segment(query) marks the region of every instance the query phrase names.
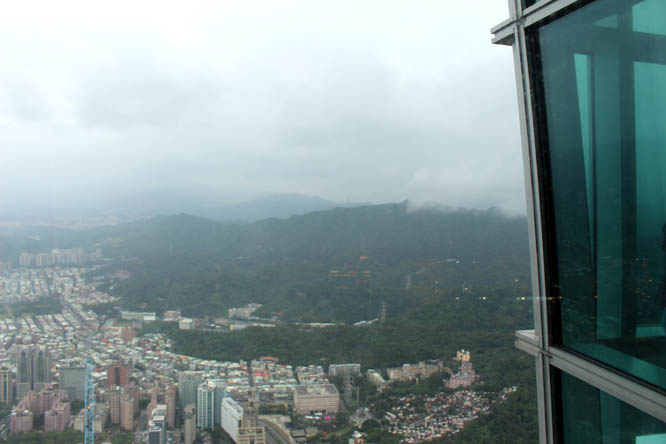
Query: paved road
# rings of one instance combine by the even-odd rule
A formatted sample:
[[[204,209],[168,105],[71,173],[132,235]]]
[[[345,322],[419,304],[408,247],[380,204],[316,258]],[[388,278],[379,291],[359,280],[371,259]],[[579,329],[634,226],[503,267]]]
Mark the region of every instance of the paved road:
[[[289,444],[289,442],[284,439],[270,422],[259,420],[257,424],[265,428],[267,444]]]

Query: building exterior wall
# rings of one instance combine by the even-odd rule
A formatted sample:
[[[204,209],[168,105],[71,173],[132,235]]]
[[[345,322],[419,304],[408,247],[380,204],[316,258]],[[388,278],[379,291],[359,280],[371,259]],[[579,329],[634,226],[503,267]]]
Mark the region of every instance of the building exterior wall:
[[[107,369],[107,387],[110,389],[117,387],[123,387],[128,385],[129,381],[129,369],[119,364],[115,364]]]
[[[331,377],[344,376],[348,374],[358,376],[360,376],[361,372],[361,364],[333,364],[329,366],[328,376]]]
[[[59,431],[59,425],[58,416],[57,412],[51,410],[44,413],[44,432],[55,432]]]
[[[84,400],[85,386],[85,366],[60,366],[58,369],[59,388],[67,392],[70,400],[76,400],[80,401]]]
[[[29,390],[39,390],[51,382],[51,362],[49,350],[43,346],[23,346],[18,349],[16,353],[15,359],[17,367],[17,396],[20,400]]]
[[[666,319],[666,286],[663,279],[664,245],[663,186],[666,168],[661,156],[666,139],[662,122],[655,119],[666,111],[666,83],[662,25],[666,18],[663,1],[588,0],[509,1],[509,19],[494,28],[494,43],[513,46],[523,156],[532,276],[534,328],[516,332],[517,348],[534,356],[536,367],[540,442],[544,444],[578,442],[662,442],[666,434],[666,382],[664,361],[655,361],[643,345],[662,343]]]
[[[169,428],[175,427],[177,392],[175,385],[168,383],[169,384],[157,386],[151,395],[151,400],[150,407],[151,409],[158,405],[162,405],[166,406],[166,411],[165,416],[167,419],[167,424]]]
[[[111,424],[120,424],[121,410],[121,392],[119,388],[115,388],[111,390],[107,391],[108,399],[110,420]]]
[[[196,437],[196,408],[191,403],[184,408],[184,444],[193,444]]]
[[[33,415],[31,411],[27,410],[17,410],[12,411],[10,419],[10,429],[11,433],[23,433],[32,431],[33,425]]]
[[[120,402],[120,424],[122,429],[129,431],[133,430],[135,426],[135,418],[138,413],[138,390],[134,387],[125,387],[122,391]]]
[[[243,415],[243,408],[235,401],[229,397],[223,399],[221,415],[221,426],[234,441],[237,442],[238,436],[238,430],[240,426]]]
[[[329,413],[337,413],[339,409],[339,404],[340,400],[339,393],[334,385],[328,384],[317,386],[297,386],[294,391],[294,403],[296,411],[301,414],[308,414],[319,411]]]
[[[44,417],[44,430],[47,432],[62,432],[69,426],[70,418],[70,403],[57,401],[54,404],[52,409],[45,412]]]
[[[203,372],[188,371],[181,374],[178,379],[178,389],[180,398],[181,406],[184,407],[190,404],[196,405],[197,401],[197,390],[202,381]]]
[[[167,423],[165,414],[167,409],[166,405],[160,404],[153,411],[152,416],[149,422],[149,444],[166,444],[167,432]]]
[[[123,396],[121,399],[121,413],[120,424],[123,429],[127,431],[132,431],[135,425],[134,420],[135,415],[134,402],[131,397]]]
[[[0,370],[0,402],[5,403],[11,403],[13,400],[12,374],[10,369],[4,368]]]
[[[196,410],[197,414],[197,427],[203,429],[213,429],[213,404],[214,390],[209,388],[206,384],[201,384],[197,392],[197,406]]]

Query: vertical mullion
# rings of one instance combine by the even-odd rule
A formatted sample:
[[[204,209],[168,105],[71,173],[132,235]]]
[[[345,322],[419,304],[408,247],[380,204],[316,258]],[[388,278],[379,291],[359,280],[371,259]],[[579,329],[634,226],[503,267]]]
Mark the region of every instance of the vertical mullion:
[[[550,345],[550,329],[548,324],[546,281],[544,259],[540,187],[536,149],[536,130],[532,105],[535,95],[531,89],[532,81],[527,47],[528,43],[523,24],[519,22],[515,25],[514,54],[517,88],[519,96],[519,105],[526,187],[528,188],[527,207],[529,220],[530,250],[532,269],[533,302],[535,331],[539,337],[541,352],[535,359],[537,384],[540,443],[553,444],[555,435],[553,421],[553,398],[551,394],[552,372],[547,352]],[[515,7],[520,8],[520,2]]]
[[[623,337],[634,337],[636,321],[636,300],[634,276],[636,253],[636,151],[635,133],[634,64],[631,48],[621,44],[619,51],[619,79],[621,158],[622,234],[622,256],[623,260],[622,281],[622,310],[621,333]],[[626,36],[625,41],[631,41],[633,22],[632,6],[628,5],[623,13],[619,14],[618,23],[620,35]]]

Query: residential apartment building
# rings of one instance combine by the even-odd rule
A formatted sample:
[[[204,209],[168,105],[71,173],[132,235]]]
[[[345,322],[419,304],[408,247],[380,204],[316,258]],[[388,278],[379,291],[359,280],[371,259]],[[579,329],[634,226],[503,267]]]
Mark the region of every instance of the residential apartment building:
[[[17,409],[12,410],[10,418],[10,429],[11,433],[23,433],[32,431],[33,425],[33,413],[29,410],[15,408]]]
[[[193,404],[185,405],[184,412],[184,444],[192,444],[196,438],[196,409]]]
[[[116,387],[123,387],[129,384],[129,369],[120,363],[116,363],[107,369],[107,386],[110,390]]]
[[[196,408],[197,414],[197,427],[207,429],[211,429],[221,424],[222,406],[224,398],[228,396],[227,385],[227,381],[223,379],[210,379],[199,385],[197,393],[197,404]]]
[[[167,426],[172,429],[175,425],[177,396],[177,391],[175,385],[171,383],[159,384],[154,388],[151,394],[151,401],[147,408],[149,416],[158,405],[164,405],[166,408],[165,416],[167,420]]]
[[[191,404],[196,405],[197,401],[197,390],[203,379],[203,372],[199,371],[186,371],[179,375],[178,382],[178,389],[181,406],[184,407]]]
[[[120,424],[121,416],[121,391],[119,387],[115,387],[112,389],[107,391],[107,399],[109,408],[110,422],[112,424]]]
[[[56,400],[51,407],[52,408],[44,413],[44,430],[47,432],[62,432],[69,426],[70,420],[70,403],[62,401]]]
[[[131,431],[134,430],[135,424],[135,418],[138,414],[137,401],[137,395],[134,390],[130,390],[124,389],[120,398],[120,424],[121,428],[127,431]]]
[[[349,363],[347,364],[330,364],[328,371],[328,376],[330,377],[347,376],[345,375],[360,376],[361,374],[361,365],[357,363]]]
[[[213,419],[214,415],[213,411],[214,403],[214,387],[210,387],[204,383],[198,387],[197,394],[197,405],[196,409],[197,421],[197,428],[206,429],[213,429]]]
[[[166,405],[158,405],[153,411],[149,421],[148,436],[148,444],[166,444],[167,438],[167,428],[166,413],[167,409]]]

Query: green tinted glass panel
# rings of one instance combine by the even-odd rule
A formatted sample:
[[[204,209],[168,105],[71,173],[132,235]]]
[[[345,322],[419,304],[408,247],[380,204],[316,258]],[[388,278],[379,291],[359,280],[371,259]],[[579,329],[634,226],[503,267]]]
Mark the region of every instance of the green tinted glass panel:
[[[553,218],[546,228],[552,235],[556,265],[549,297],[557,341],[590,357],[666,389],[666,151],[666,36],[660,30],[666,27],[666,1],[627,2],[623,0],[598,0],[540,28],[538,32],[543,78],[547,155],[552,191],[548,205],[552,206]]]
[[[604,392],[597,389],[563,372],[561,376],[562,424],[562,435],[564,444],[643,444],[664,443],[666,435],[666,424]]]
[[[662,0],[646,0],[637,4],[632,8],[633,18],[633,31],[653,34],[666,35],[666,21],[664,21],[664,17],[666,14],[666,3]]]
[[[636,436],[636,444],[661,444],[666,443],[666,434],[654,434],[650,435]]]

